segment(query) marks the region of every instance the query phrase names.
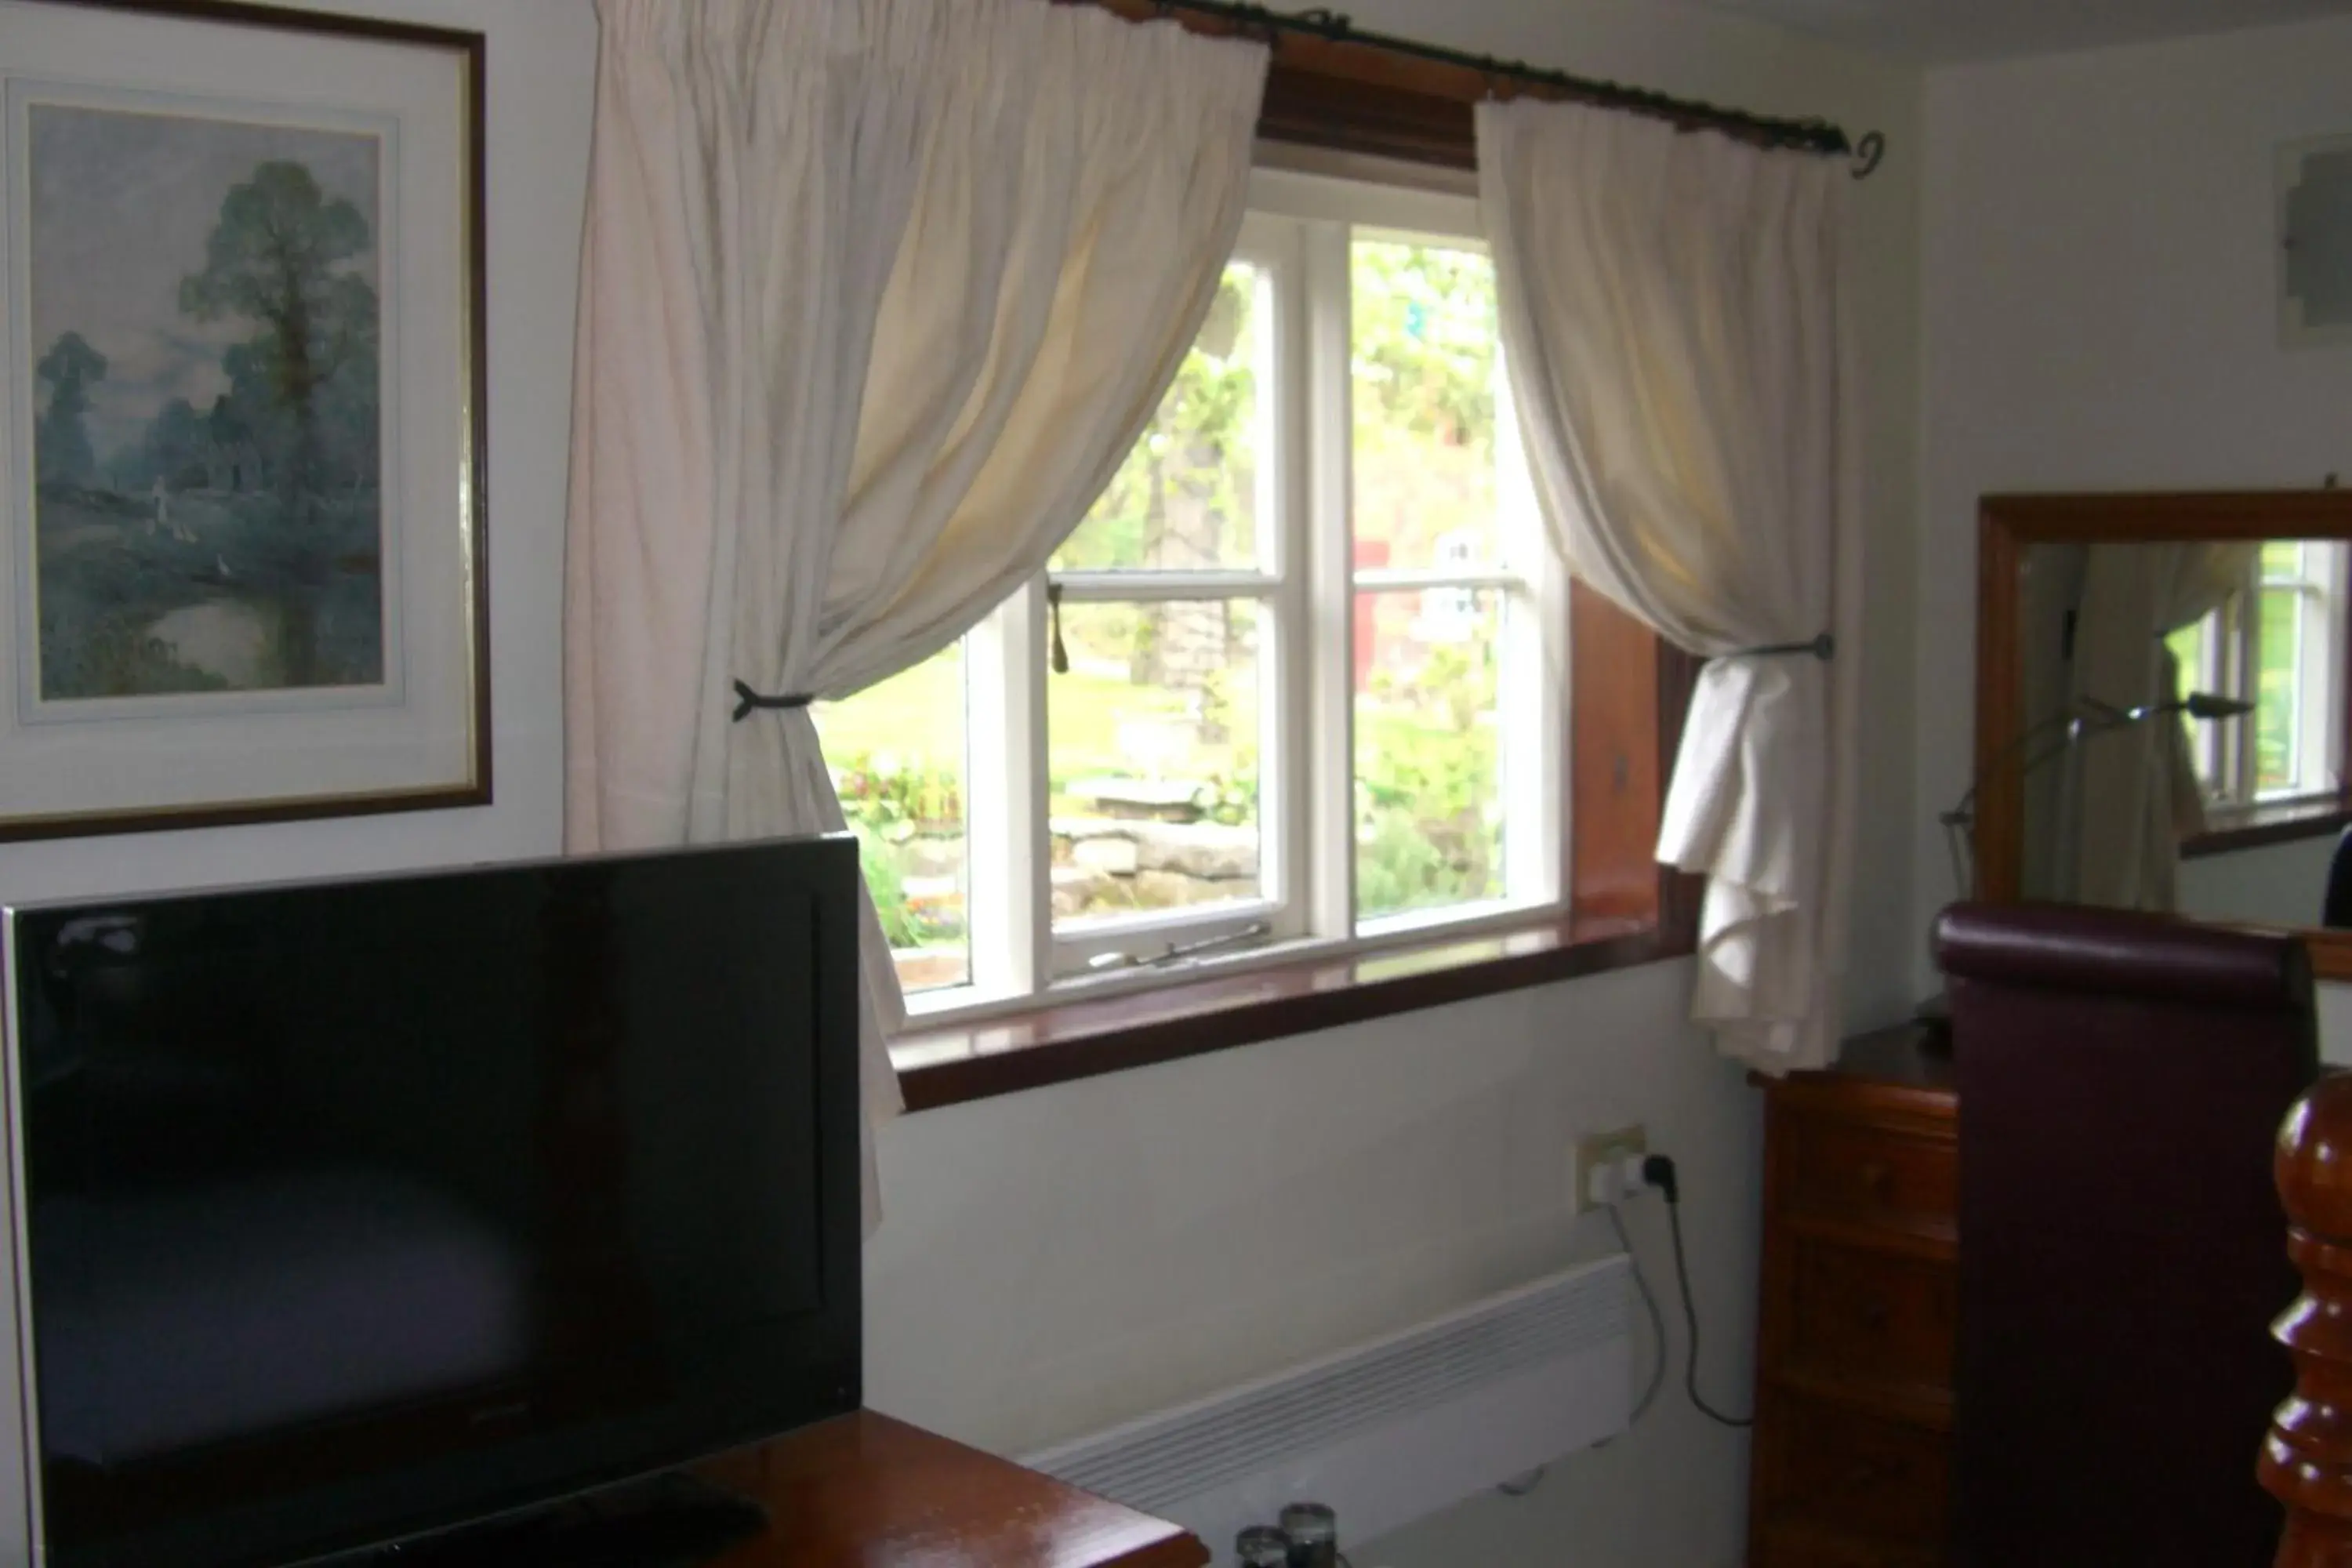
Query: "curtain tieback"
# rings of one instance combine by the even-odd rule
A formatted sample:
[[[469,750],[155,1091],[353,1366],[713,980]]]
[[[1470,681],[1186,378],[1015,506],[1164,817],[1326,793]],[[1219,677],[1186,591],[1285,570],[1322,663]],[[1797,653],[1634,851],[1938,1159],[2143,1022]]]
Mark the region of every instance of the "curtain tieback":
[[[761,695],[740,679],[733,681],[733,689],[738,700],[732,712],[731,722],[740,722],[755,710],[793,710],[808,709],[816,699],[813,694],[803,693],[776,696]]]
[[[1809,656],[1825,662],[1833,660],[1836,650],[1836,639],[1832,634],[1825,632],[1805,642],[1765,646],[1736,650],[1716,657],[1725,658]]]

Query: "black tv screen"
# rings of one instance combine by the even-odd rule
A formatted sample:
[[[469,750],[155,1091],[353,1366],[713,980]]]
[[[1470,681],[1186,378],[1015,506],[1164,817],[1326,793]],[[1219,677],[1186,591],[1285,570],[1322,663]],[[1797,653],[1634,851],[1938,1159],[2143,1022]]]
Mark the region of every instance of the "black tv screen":
[[[50,1568],[214,1568],[280,1563],[440,1529],[661,1468],[856,1407],[860,1376],[855,846],[837,838],[8,910],[20,1303],[29,1304],[27,1437],[37,1532]]]

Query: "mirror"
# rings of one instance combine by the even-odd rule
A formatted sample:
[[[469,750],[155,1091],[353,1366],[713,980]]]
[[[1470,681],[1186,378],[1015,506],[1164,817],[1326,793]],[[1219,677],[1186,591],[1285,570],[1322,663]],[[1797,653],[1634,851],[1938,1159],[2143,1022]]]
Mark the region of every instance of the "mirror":
[[[2352,491],[2246,495],[1993,498],[1983,503],[1975,798],[1954,834],[1956,876],[1983,898],[2053,900],[2177,912],[2192,918],[2304,927],[2321,925],[2336,840],[2352,818]],[[2343,966],[2352,975],[2352,931],[2346,932]]]

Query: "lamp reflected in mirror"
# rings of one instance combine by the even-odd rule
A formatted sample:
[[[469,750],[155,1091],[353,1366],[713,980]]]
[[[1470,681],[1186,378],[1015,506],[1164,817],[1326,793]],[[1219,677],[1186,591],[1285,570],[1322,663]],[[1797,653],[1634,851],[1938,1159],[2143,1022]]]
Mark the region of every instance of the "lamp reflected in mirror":
[[[2177,718],[2189,721],[2210,723],[2244,718],[2258,711],[2253,701],[2201,691],[2125,709],[2086,693],[2069,698],[2062,712],[2026,729],[1979,774],[1956,806],[1940,816],[1953,866],[1954,882],[1961,897],[1973,899],[1978,893],[1974,838],[1977,797],[1996,773],[2010,772],[2031,790],[2036,775],[2043,767],[2070,759],[2078,748],[2098,737],[2153,723],[2158,732],[2152,738],[2159,752],[2170,751],[2168,727],[2156,721]],[[2168,757],[2154,765],[2168,765]]]

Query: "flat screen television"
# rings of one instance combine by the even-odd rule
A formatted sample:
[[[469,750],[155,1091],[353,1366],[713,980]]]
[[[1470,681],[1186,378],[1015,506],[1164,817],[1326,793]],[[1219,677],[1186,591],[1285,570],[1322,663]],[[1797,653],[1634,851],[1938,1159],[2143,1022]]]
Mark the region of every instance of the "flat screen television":
[[[25,1360],[29,1531],[47,1568],[236,1568],[305,1561],[534,1506],[773,1435],[858,1405],[861,1378],[856,849],[842,837],[8,910],[5,937],[17,1300]]]

